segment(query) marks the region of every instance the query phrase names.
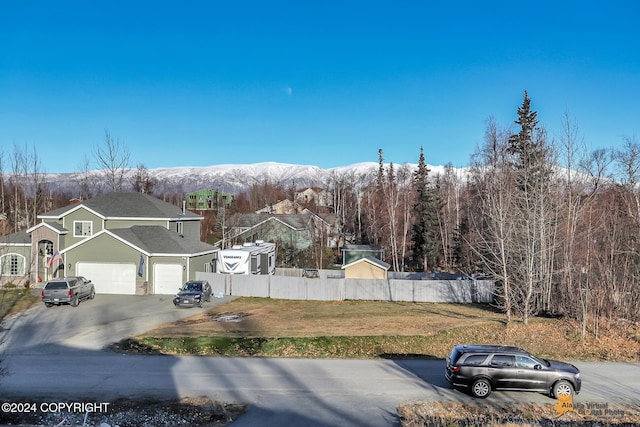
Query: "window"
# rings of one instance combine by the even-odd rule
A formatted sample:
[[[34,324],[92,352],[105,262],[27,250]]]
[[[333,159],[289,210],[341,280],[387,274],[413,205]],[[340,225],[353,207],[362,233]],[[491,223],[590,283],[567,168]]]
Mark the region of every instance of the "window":
[[[540,364],[539,363],[532,359],[528,357],[524,356],[516,356],[516,366],[519,367],[534,369],[535,366]]]
[[[514,356],[508,355],[494,355],[492,359],[491,364],[493,366],[498,366],[509,367],[514,365],[515,360]]]
[[[204,265],[204,271],[207,272],[213,272],[213,266],[215,265],[215,261],[210,261],[212,262],[206,262]]]
[[[1,274],[4,275],[19,276],[25,274],[25,260],[24,256],[17,254],[7,254],[1,257],[0,256],[1,270]]]
[[[469,365],[481,365],[487,357],[487,354],[478,354],[474,355],[470,355],[465,359],[464,364]]]
[[[74,221],[74,237],[84,237],[91,236],[92,234],[92,222],[90,221]]]
[[[54,281],[49,281],[45,286],[46,289],[50,290],[67,289],[67,282],[63,281],[59,281],[53,282]]]

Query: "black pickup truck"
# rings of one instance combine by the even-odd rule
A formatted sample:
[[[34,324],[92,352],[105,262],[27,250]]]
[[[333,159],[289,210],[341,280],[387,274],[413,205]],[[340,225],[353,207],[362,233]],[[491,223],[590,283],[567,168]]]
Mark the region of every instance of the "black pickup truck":
[[[81,301],[95,298],[95,291],[93,283],[89,280],[80,276],[69,277],[49,280],[43,288],[41,295],[44,303],[46,307],[51,307],[52,305],[69,304],[74,307],[77,307]]]

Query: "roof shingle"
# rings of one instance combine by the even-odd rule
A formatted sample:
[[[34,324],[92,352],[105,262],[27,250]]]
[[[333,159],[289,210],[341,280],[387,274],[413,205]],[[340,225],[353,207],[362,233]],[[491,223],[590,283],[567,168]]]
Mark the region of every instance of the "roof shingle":
[[[61,217],[67,212],[80,206],[84,206],[107,218],[160,218],[165,219],[169,218],[200,219],[198,215],[189,211],[182,212],[181,208],[144,193],[130,192],[113,192],[99,195],[94,198],[48,212],[41,215],[41,217]]]
[[[133,226],[129,228],[112,229],[108,231],[134,246],[148,253],[157,254],[179,254],[190,255],[198,253],[212,252],[217,248],[206,243],[183,238],[182,236],[161,226]]]

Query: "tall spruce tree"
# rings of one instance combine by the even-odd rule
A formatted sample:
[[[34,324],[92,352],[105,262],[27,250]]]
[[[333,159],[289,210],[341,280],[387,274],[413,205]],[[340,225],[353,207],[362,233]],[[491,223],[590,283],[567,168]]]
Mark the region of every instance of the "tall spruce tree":
[[[430,265],[435,264],[436,246],[437,210],[437,200],[435,196],[435,192],[429,182],[428,177],[430,170],[426,164],[424,156],[423,147],[421,147],[417,170],[414,172],[413,183],[416,194],[414,209],[414,214],[415,220],[412,227],[412,235],[413,251],[412,258],[417,268],[427,271]]]
[[[550,173],[546,164],[546,149],[545,142],[540,140],[538,136],[540,133],[538,127],[537,112],[531,110],[531,100],[528,96],[528,92],[525,91],[522,105],[517,109],[518,119],[514,121],[520,127],[520,131],[509,138],[509,145],[508,152],[514,156],[513,167],[518,173],[518,183],[521,190],[524,191],[530,190],[533,186],[539,186],[542,180],[547,180]]]
[[[524,94],[523,105],[517,108],[518,119],[514,122],[520,126],[520,131],[509,138],[509,151],[512,153],[526,153],[531,152],[534,144],[534,132],[538,123],[537,116],[537,112],[531,110],[531,100],[528,96],[528,93],[525,89]],[[525,157],[520,157],[520,167],[524,168],[532,159]]]

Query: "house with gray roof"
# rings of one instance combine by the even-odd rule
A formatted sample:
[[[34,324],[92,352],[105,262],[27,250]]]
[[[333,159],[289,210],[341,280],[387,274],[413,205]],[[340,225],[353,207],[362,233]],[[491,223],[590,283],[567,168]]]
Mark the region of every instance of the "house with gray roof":
[[[236,214],[227,220],[227,243],[234,244],[262,240],[272,242],[282,242],[292,249],[303,250],[313,245],[314,229],[314,224],[312,215],[308,214],[283,214],[252,213],[248,214]]]
[[[45,213],[37,217],[42,221],[24,232],[29,237],[28,254],[24,253],[24,274],[31,283],[47,280],[52,277],[80,275],[92,280],[98,293],[133,294],[174,294],[183,282],[194,279],[196,271],[209,271],[215,248],[200,241],[200,216],[143,193],[116,193],[101,194],[95,198]],[[6,249],[15,255],[20,255],[16,244],[7,243]]]
[[[303,250],[309,248],[316,242],[322,242],[323,246],[337,248],[339,233],[337,217],[332,213],[318,214],[307,209],[303,209],[302,213],[288,214],[277,214],[260,211],[247,214],[236,214],[227,220],[225,226],[226,237],[224,242],[228,245],[260,240],[276,242],[279,246],[297,250]]]

